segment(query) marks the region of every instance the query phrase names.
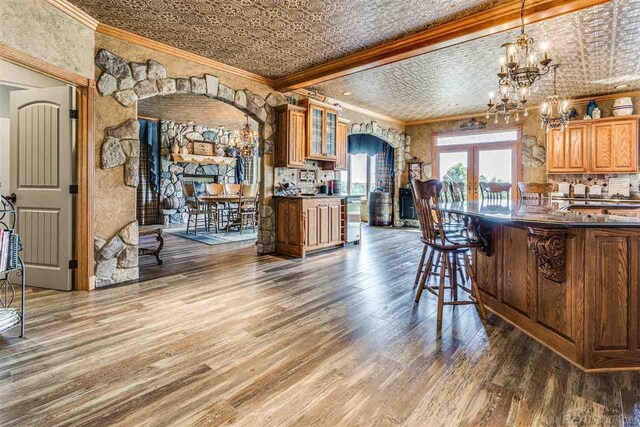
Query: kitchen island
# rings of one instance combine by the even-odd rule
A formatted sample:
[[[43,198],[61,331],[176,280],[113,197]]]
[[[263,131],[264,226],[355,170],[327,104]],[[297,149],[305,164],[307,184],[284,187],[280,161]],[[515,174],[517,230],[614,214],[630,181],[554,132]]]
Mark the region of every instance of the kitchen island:
[[[319,194],[315,195],[274,196],[276,209],[276,253],[298,257],[305,257],[307,253],[316,251],[329,249],[343,246],[347,243],[359,243],[360,235],[360,212],[355,213],[349,212],[348,200],[355,199],[359,200],[361,196],[335,195],[326,195]]]
[[[500,203],[465,202],[440,205],[443,211],[465,216],[468,226],[484,245],[473,256],[479,288],[487,308],[585,371],[640,369],[640,219],[637,214],[640,206],[592,202],[588,205],[559,201],[540,206],[505,201]]]

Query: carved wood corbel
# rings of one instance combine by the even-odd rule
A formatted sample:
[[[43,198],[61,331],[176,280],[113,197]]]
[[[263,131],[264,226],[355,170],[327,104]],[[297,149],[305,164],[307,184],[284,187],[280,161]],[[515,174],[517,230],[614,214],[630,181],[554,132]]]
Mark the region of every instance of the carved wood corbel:
[[[548,279],[557,282],[561,282],[565,280],[565,269],[567,229],[554,229],[529,227],[528,245],[530,250],[534,253],[538,261],[538,270]]]

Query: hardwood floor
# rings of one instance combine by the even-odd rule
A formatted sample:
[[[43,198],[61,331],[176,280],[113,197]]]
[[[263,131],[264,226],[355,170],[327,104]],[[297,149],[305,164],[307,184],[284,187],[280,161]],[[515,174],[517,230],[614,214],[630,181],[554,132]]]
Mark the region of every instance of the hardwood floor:
[[[183,258],[170,276],[90,293],[29,291],[26,340],[4,336],[0,340],[0,425],[212,425],[231,424],[251,426],[316,425],[539,425],[576,424],[637,425],[640,420],[640,373],[586,374],[492,315],[483,325],[474,306],[446,306],[441,330],[436,327],[436,299],[427,293],[418,305],[413,305],[415,269],[421,252],[417,232],[365,228],[363,245],[311,256],[302,260],[256,255],[250,244],[236,250],[203,249]]]

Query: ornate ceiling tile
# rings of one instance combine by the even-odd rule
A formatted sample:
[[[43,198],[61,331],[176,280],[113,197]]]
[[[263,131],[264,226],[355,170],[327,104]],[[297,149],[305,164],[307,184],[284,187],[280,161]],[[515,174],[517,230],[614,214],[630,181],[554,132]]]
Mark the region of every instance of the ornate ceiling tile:
[[[515,39],[520,30],[514,30],[465,43],[385,66],[326,82],[310,88],[330,97],[407,121],[474,113],[485,109],[489,91],[497,91],[498,58],[502,55],[501,44]],[[526,27],[538,43],[547,40],[550,44],[550,52],[556,62],[562,64],[558,71],[558,93],[562,96],[574,98],[628,91],[640,89],[640,0],[614,0],[609,3]],[[551,75],[542,79],[537,93],[531,94],[530,103],[537,104],[553,91]],[[352,96],[345,98],[343,92],[352,92]],[[615,88],[626,83],[626,88]]]
[[[102,22],[166,44],[271,78],[280,77],[437,25],[504,2],[503,0],[232,0],[69,0],[74,4]]]

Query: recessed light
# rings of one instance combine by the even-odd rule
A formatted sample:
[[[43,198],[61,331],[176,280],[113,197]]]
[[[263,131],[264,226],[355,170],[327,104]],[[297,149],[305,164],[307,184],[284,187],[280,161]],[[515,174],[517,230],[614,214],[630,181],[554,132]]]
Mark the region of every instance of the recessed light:
[[[350,96],[353,94],[350,92],[343,92],[343,95],[346,96]]]
[[[618,85],[613,88],[615,89],[622,89],[628,87],[628,85],[626,84],[620,84],[622,85]]]

